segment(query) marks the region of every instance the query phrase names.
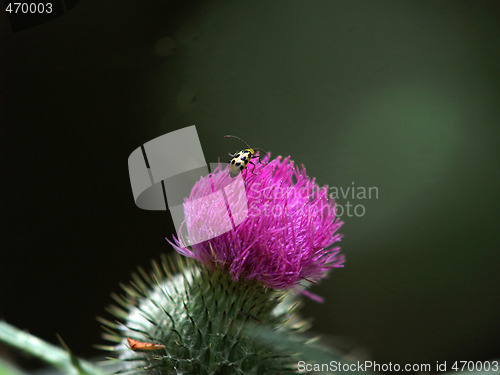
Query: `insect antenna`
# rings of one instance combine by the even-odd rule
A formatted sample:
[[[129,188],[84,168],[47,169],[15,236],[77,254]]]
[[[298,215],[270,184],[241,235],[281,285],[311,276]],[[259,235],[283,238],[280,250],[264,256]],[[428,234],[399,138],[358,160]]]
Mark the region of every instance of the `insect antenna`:
[[[252,148],[256,151],[258,151],[263,153],[264,154],[270,153],[269,152],[261,148]]]
[[[225,138],[234,138],[239,140],[243,143],[249,148],[253,148],[251,146],[242,139],[236,136],[232,135],[224,135]]]

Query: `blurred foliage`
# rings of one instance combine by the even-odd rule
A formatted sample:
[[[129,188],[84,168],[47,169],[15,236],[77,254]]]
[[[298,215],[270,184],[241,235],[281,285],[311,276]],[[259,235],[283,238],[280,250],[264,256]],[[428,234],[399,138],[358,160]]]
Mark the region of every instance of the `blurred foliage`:
[[[60,369],[65,373],[71,375],[106,375],[106,373],[94,365],[86,361],[79,359],[68,350],[64,350],[54,346],[28,333],[22,331],[3,321],[0,321],[0,340],[12,346]],[[5,374],[10,375],[10,373]]]

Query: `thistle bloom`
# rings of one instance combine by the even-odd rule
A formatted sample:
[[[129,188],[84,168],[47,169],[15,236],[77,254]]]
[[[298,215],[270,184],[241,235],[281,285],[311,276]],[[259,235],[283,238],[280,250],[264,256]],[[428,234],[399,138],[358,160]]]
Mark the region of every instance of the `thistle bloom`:
[[[194,186],[189,197],[184,202],[186,232],[191,247],[186,246],[186,240],[179,234],[172,245],[180,254],[198,260],[210,268],[221,268],[230,274],[235,281],[241,279],[259,281],[269,288],[288,289],[298,285],[303,281],[316,282],[325,277],[328,269],[343,267],[344,257],[334,245],[342,236],[336,233],[343,223],[336,217],[335,204],[328,196],[328,186],[319,187],[313,179],[308,178],[304,167],[296,167],[290,157],[271,159],[267,154],[261,162],[246,169],[234,180],[229,177],[228,167],[219,166],[209,175],[201,178]],[[226,194],[223,204],[216,204],[199,199],[224,190]],[[231,227],[221,232],[222,221],[229,210]],[[236,186],[239,178],[241,189],[226,189],[231,185]],[[234,201],[241,206],[235,210]]]

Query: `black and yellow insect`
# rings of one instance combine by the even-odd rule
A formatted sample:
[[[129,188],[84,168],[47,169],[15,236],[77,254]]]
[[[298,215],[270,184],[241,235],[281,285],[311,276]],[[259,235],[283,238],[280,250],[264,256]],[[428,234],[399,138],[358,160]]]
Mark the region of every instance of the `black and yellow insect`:
[[[230,138],[234,138],[239,140],[247,146],[248,148],[242,150],[233,154],[228,153],[232,158],[229,165],[229,173],[231,178],[234,178],[246,168],[251,163],[255,169],[255,165],[251,160],[258,157],[260,162],[260,157],[255,154],[261,149],[259,149],[250,147],[245,141],[238,137],[231,135],[226,135],[223,137]]]

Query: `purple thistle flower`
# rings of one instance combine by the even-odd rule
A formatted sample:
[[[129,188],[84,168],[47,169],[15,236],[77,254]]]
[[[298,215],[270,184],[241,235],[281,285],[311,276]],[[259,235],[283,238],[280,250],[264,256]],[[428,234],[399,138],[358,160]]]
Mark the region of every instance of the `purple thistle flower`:
[[[275,289],[286,289],[296,286],[304,280],[314,283],[325,277],[329,269],[343,267],[344,257],[340,252],[340,247],[331,247],[342,238],[336,233],[343,223],[336,217],[335,204],[328,196],[328,186],[319,187],[313,179],[308,178],[304,167],[296,167],[290,157],[271,159],[268,154],[252,170],[252,166],[243,171],[241,176],[233,180],[229,177],[228,166],[224,168],[220,165],[209,175],[201,178],[194,186],[189,197],[184,204],[186,229],[191,247],[187,247],[182,237],[174,238],[174,248],[182,255],[196,259],[211,268],[219,268],[229,272],[234,280],[242,279],[260,281],[266,286]],[[200,199],[218,191],[226,191],[225,204],[216,204]],[[229,231],[220,229],[229,210],[232,225]],[[240,180],[241,189],[227,189],[232,185],[237,187]],[[303,291],[309,297],[320,300],[317,296]],[[211,238],[203,242],[198,239]]]

